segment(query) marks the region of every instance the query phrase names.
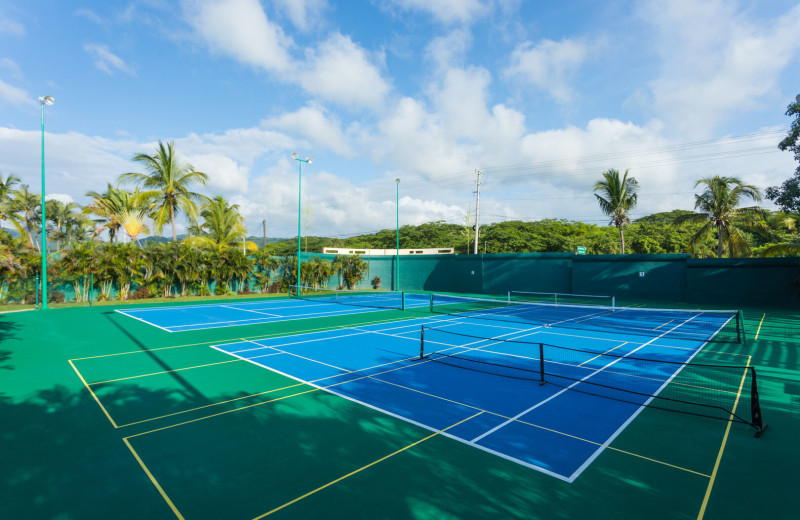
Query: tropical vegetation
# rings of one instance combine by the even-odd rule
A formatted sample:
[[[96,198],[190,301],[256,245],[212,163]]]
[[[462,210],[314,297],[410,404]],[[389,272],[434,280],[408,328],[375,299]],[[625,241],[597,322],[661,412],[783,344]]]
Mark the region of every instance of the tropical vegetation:
[[[247,236],[240,207],[220,196],[207,197],[191,190],[206,183],[209,177],[179,159],[173,143],[158,143],[154,154],[136,154],[146,173],[124,173],[118,182],[136,185],[132,190],[109,183],[103,191],[89,191],[87,206],[50,199],[46,204],[46,220],[49,298],[56,301],[67,293],[72,300],[125,299],[284,292],[297,281],[297,238],[264,240]],[[695,211],[678,210],[632,219],[630,213],[638,201],[638,182],[626,172],[609,169],[594,186],[596,200],[609,218],[611,226],[555,219],[532,221],[511,220],[482,225],[478,248],[479,253],[511,253],[534,252],[572,253],[582,246],[588,254],[635,254],[690,253],[696,257],[789,255],[798,253],[798,214],[794,211],[767,211],[744,202],[760,202],[760,190],[735,177],[713,176],[696,181]],[[12,174],[0,175],[0,301],[30,301],[36,299],[35,278],[41,274],[41,197]],[[353,289],[370,283],[368,262],[357,256],[322,257],[306,253],[299,278],[302,285],[319,288],[332,287]],[[439,221],[400,227],[400,248],[453,247],[458,254],[471,254],[474,248],[472,222],[467,216],[462,225]],[[304,235],[305,250],[320,252],[324,246],[337,247],[393,249],[397,241],[394,228],[343,239]],[[185,235],[177,236],[175,217],[183,212],[190,222]],[[171,242],[148,233],[160,234],[169,222],[172,233]],[[370,282],[377,290],[381,281],[376,277]]]
[[[623,227],[630,223],[629,211],[635,207],[638,197],[638,183],[634,177],[627,178],[630,170],[626,170],[621,178],[618,170],[610,169],[603,174],[603,179],[595,183],[594,188],[596,198],[602,211],[612,219],[610,223],[618,227],[620,239],[620,253],[625,254],[625,247]]]

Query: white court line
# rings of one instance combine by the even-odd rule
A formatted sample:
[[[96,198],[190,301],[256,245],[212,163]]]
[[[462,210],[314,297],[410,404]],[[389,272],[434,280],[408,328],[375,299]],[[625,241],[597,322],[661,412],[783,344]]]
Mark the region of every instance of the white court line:
[[[276,321],[282,322],[298,320],[316,316],[319,317],[333,317],[368,312],[364,310],[348,310],[350,309],[339,312],[326,312],[308,313],[297,315],[282,317],[280,319],[272,320],[265,319],[265,320],[250,319],[240,320],[231,320],[219,322],[207,322],[199,324],[175,325],[170,332],[179,332],[220,328],[235,326],[269,323]],[[337,304],[328,304],[334,306]]]
[[[345,368],[340,367],[317,360],[313,359],[294,353],[286,351],[272,347],[268,347],[278,352],[309,361],[315,363],[326,366],[345,372],[349,372],[349,370]],[[263,356],[254,356],[257,357],[264,357],[272,355],[268,354]],[[246,341],[252,343],[258,344],[253,341]]]
[[[646,343],[598,369],[546,399],[534,405],[494,428],[473,439],[472,442],[477,442],[489,435],[497,431],[530,412],[564,393],[598,373],[603,371],[614,364],[643,348],[664,335],[698,317],[694,316],[677,325],[668,331]],[[635,412],[606,441],[568,478],[568,482],[573,482],[580,474],[616,437],[641,411],[656,396],[653,396]],[[672,377],[659,388],[658,393],[683,369],[681,368],[675,372]],[[702,345],[692,357],[702,348]]]
[[[264,312],[256,310],[246,309],[225,305],[220,305],[219,307],[238,311],[254,313],[267,316],[274,317],[281,317],[281,315]]]
[[[331,387],[347,384],[356,380],[343,381],[326,386],[317,385],[316,382],[346,375],[340,374],[312,381],[308,381],[268,366],[263,365],[250,361],[252,363],[278,374],[357,404],[361,405],[430,431],[437,432],[441,430],[409,418],[341,393],[331,389]],[[548,475],[563,481],[569,482],[568,477],[554,472],[545,468],[474,443],[443,431],[441,435],[475,448]],[[373,377],[392,371],[419,366],[418,364],[409,364],[409,365],[367,376],[361,376],[356,379],[367,378],[386,385]],[[354,374],[368,369],[362,369],[358,371],[350,371]],[[409,358],[392,363],[413,360]],[[469,405],[460,405],[469,408]],[[241,359],[249,361],[246,357]]]
[[[142,322],[160,329],[169,332],[173,332],[173,331],[150,322],[138,317],[129,314],[121,310],[116,309],[115,312],[122,314],[131,318]]]
[[[570,482],[577,478],[600,454],[614,440],[645,408],[656,396],[660,394],[663,389],[686,367],[686,363],[690,363],[702,350],[709,342],[705,341],[696,350],[672,376],[659,387],[657,391],[634,412],[629,419],[622,424],[603,444],[598,450],[583,463],[572,475]],[[730,319],[720,326],[715,334],[725,327]]]
[[[266,345],[259,342],[278,338],[268,338],[257,340],[246,340],[241,342],[227,343],[223,345],[230,345],[242,343],[252,343],[258,345],[262,348],[289,347],[289,346],[322,341],[334,340],[372,333],[378,333],[378,331],[373,331],[356,327],[349,327],[345,329],[338,329],[338,331],[352,330],[357,332],[353,334],[339,334],[335,336],[324,335],[333,331],[331,330],[308,333],[295,334],[290,336],[283,336],[279,338],[294,338],[312,335],[323,335],[323,337],[298,341],[276,344],[278,345]],[[417,325],[412,325],[405,323],[397,327],[391,327],[384,330],[392,330],[412,327],[417,328]],[[239,353],[260,350],[260,348],[245,349],[230,351],[230,353]],[[401,335],[385,334],[386,335],[402,339],[412,339],[419,342],[419,338],[410,338]],[[413,329],[408,332],[414,332]]]

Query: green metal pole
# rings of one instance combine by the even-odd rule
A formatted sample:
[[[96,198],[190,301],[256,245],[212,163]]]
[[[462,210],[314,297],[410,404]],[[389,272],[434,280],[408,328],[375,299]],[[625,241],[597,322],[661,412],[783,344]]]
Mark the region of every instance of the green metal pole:
[[[396,290],[400,291],[400,281],[399,248],[399,184],[400,180],[399,177],[396,181]]]
[[[301,192],[302,184],[302,161],[298,160],[299,173],[298,182],[298,236],[297,259],[297,287],[298,295],[300,294],[301,278],[301,259],[300,255],[301,251],[301,212],[302,196]]]
[[[41,277],[42,285],[42,310],[48,310],[47,283],[47,272],[46,221],[45,198],[45,164],[44,131],[44,110],[45,102],[44,98],[40,98],[41,108],[41,147],[42,155],[41,162],[42,166],[41,179],[42,186],[41,203],[41,223],[42,261],[41,259],[42,271]]]
[[[299,174],[298,177],[298,235],[297,258],[297,279],[298,295],[300,291],[301,281],[301,260],[300,256],[301,250],[301,228],[302,186],[302,163],[304,162],[310,164],[313,160],[313,158],[300,159],[297,153],[293,153],[292,158],[298,161]]]

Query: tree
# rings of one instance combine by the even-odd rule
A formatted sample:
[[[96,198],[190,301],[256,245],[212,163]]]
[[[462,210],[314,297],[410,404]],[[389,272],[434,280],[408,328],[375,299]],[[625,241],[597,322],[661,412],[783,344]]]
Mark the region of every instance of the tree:
[[[699,212],[679,217],[676,222],[688,222],[703,223],[703,225],[689,240],[690,252],[695,253],[698,246],[715,230],[717,234],[717,257],[721,258],[724,252],[728,252],[731,257],[751,256],[751,249],[742,233],[743,228],[760,232],[766,229],[763,219],[767,214],[759,207],[740,207],[744,198],[759,202],[763,199],[757,187],[745,184],[737,177],[716,176],[700,179],[695,183],[695,187],[705,185],[703,193],[695,196],[695,208]]]
[[[171,222],[173,241],[177,240],[175,225],[175,215],[182,210],[192,221],[196,220],[198,209],[198,202],[209,200],[204,195],[190,191],[190,187],[196,184],[205,185],[208,181],[208,174],[195,170],[191,164],[180,162],[174,151],[174,142],[169,142],[166,146],[160,140],[154,155],[136,154],[132,160],[143,164],[147,173],[138,173],[134,172],[122,174],[118,179],[122,182],[128,182],[152,189],[141,193],[142,197],[153,202],[153,217],[157,232],[162,233],[164,223]]]
[[[11,209],[12,213],[19,214],[21,225],[20,229],[27,237],[30,247],[39,251],[40,249],[37,238],[38,234],[38,230],[41,223],[41,195],[30,192],[28,185],[22,185],[16,193]]]
[[[775,202],[783,211],[800,213],[800,164],[798,164],[793,177],[787,180],[780,186],[774,186],[766,188],[766,198]],[[778,147],[781,151],[789,151],[793,152],[795,160],[800,162],[800,94],[796,102],[789,104],[786,113],[787,116],[795,116],[788,134],[779,144]]]
[[[46,216],[49,223],[48,228],[48,234],[51,238],[56,240],[56,250],[60,250],[62,241],[65,245],[74,239],[81,240],[91,235],[94,228],[80,210],[81,206],[74,202],[64,203],[58,200],[53,199],[46,202]]]
[[[20,183],[20,178],[13,174],[9,174],[4,180],[1,174],[0,177],[0,227],[4,220],[8,220],[13,212],[13,202],[14,186]]]
[[[627,213],[637,204],[637,197],[638,183],[634,177],[628,178],[629,170],[626,170],[621,179],[618,170],[610,169],[603,174],[603,179],[594,184],[594,192],[601,192],[602,196],[594,193],[602,211],[612,219],[610,223],[618,227],[620,238],[620,253],[625,254],[623,227],[631,221]]]
[[[109,243],[113,243],[115,239],[119,240],[119,232],[122,228],[133,241],[141,232],[146,231],[145,219],[147,215],[153,208],[152,203],[144,197],[137,187],[132,193],[107,184],[107,190],[103,193],[91,191],[85,195],[92,197],[92,201],[85,207],[84,212],[94,214],[100,217],[96,222],[102,224],[96,231],[96,235],[108,230],[109,238]]]
[[[204,205],[200,215],[204,220],[202,224],[191,227],[191,232],[195,235],[185,239],[191,244],[211,250],[222,252],[232,248],[242,248],[245,233],[245,229],[237,204],[230,204],[221,196],[216,196]],[[254,242],[245,241],[244,249],[248,251],[255,251],[259,248]]]

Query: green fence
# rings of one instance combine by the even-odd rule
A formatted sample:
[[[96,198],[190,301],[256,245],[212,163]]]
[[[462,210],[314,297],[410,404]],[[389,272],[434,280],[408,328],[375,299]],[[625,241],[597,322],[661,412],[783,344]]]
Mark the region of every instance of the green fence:
[[[505,294],[508,290],[608,295],[616,296],[618,300],[660,301],[735,307],[750,305],[770,307],[791,307],[800,305],[800,258],[693,259],[688,255],[575,255],[568,253],[525,253],[521,254],[400,256],[399,289],[410,291],[445,292],[496,295]],[[49,302],[92,302],[101,299],[118,299],[118,286],[87,275],[53,276],[48,279]],[[367,265],[365,276],[355,288],[368,289],[376,276],[381,279],[380,289],[398,288],[396,256],[362,256]],[[0,304],[33,304],[37,301],[37,277],[11,277],[0,280]],[[235,281],[229,290],[256,289],[253,276],[246,280]],[[302,253],[302,262],[308,262],[314,256],[332,262],[337,256],[315,253]],[[339,287],[343,282],[337,272],[328,281],[328,287]],[[214,293],[216,282],[212,280],[205,287],[206,292]],[[179,287],[173,286],[170,295],[178,295]],[[281,279],[279,271],[272,275],[272,281]],[[130,289],[132,293],[138,288],[134,283]],[[192,294],[198,293],[193,285]]]
[[[770,307],[796,306],[800,304],[800,258],[693,259],[687,254],[663,255],[576,255],[564,253],[530,253],[490,255],[439,255],[424,257],[402,256],[400,260],[400,288],[407,290],[480,294],[503,294],[510,290],[612,295],[621,300],[658,301],[725,306],[759,305]]]

